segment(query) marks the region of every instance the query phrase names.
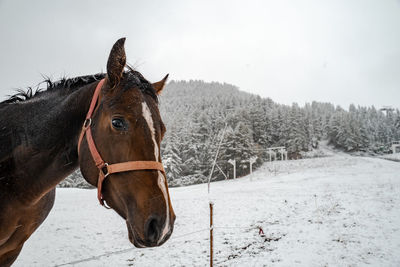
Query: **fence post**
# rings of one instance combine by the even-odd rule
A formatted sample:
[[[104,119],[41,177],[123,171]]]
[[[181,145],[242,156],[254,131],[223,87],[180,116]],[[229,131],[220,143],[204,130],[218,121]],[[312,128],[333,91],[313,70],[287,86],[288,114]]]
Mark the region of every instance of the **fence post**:
[[[233,165],[233,169],[234,167],[233,172],[233,179],[236,179],[236,161],[235,159],[231,159],[227,161],[229,162],[227,163],[231,163],[229,164]]]
[[[214,206],[213,202],[210,201],[209,203],[210,211],[210,267],[214,266],[213,265],[213,204]]]
[[[250,166],[250,174],[252,174],[252,167],[253,165],[256,161],[258,157],[256,155],[255,157],[251,157],[249,160]],[[251,181],[251,178],[250,179]]]

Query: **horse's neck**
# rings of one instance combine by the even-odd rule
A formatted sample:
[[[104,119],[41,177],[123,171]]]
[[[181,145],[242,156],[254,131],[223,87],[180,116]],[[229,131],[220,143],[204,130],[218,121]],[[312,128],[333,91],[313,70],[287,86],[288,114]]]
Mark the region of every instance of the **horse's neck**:
[[[17,193],[22,193],[24,200],[31,201],[39,200],[42,196],[46,194],[68,175],[77,168],[78,164],[77,142],[86,113],[88,109],[95,85],[91,84],[74,91],[70,95],[62,97],[56,96],[43,100],[38,109],[33,108],[34,112],[31,122],[26,125],[27,130],[23,134],[25,139],[13,152],[15,167],[13,180]],[[42,113],[47,111],[47,115]]]

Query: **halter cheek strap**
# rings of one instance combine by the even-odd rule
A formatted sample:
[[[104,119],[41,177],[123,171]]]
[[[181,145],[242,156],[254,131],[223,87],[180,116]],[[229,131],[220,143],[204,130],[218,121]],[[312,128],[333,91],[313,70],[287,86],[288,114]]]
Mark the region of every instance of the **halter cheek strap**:
[[[111,174],[115,173],[139,170],[156,170],[161,171],[165,176],[165,171],[161,162],[155,161],[131,161],[119,163],[111,164],[106,163],[102,158],[95,145],[92,134],[91,127],[92,119],[92,115],[99,97],[100,92],[103,85],[106,79],[102,79],[97,85],[91,101],[89,109],[87,114],[79,137],[78,144],[78,155],[80,152],[80,147],[84,136],[86,135],[86,139],[88,144],[89,150],[97,168],[99,169],[99,173],[97,185],[97,196],[100,204],[104,206],[104,200],[102,194],[102,185],[104,180]]]

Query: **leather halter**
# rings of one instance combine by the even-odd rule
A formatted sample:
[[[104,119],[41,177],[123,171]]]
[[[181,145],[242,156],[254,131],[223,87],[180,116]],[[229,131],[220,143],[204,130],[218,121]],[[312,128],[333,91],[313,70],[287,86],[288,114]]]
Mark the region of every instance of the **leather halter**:
[[[110,174],[138,170],[156,170],[161,171],[165,176],[165,171],[161,162],[155,161],[132,161],[124,162],[120,163],[110,164],[104,161],[101,156],[95,145],[92,134],[91,127],[92,119],[92,115],[99,97],[100,92],[103,85],[105,81],[104,77],[97,85],[92,98],[89,109],[87,114],[79,137],[78,146],[78,155],[80,152],[80,148],[84,135],[86,135],[86,138],[91,155],[94,161],[96,166],[99,170],[99,173],[97,185],[97,196],[100,204],[104,206],[104,200],[102,196],[102,185],[104,181]]]

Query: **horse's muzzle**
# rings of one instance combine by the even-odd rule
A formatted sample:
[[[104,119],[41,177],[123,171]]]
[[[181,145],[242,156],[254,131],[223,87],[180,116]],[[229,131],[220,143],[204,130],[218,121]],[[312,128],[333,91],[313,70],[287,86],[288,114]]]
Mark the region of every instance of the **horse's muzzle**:
[[[170,237],[173,231],[175,217],[174,215],[172,221],[170,221],[169,230],[164,236],[161,236],[164,227],[164,223],[160,223],[159,218],[152,216],[146,221],[144,229],[143,236],[142,239],[135,229],[134,225],[131,224],[128,220],[126,221],[128,230],[129,240],[134,246],[139,248],[152,247],[160,246],[166,242]]]

